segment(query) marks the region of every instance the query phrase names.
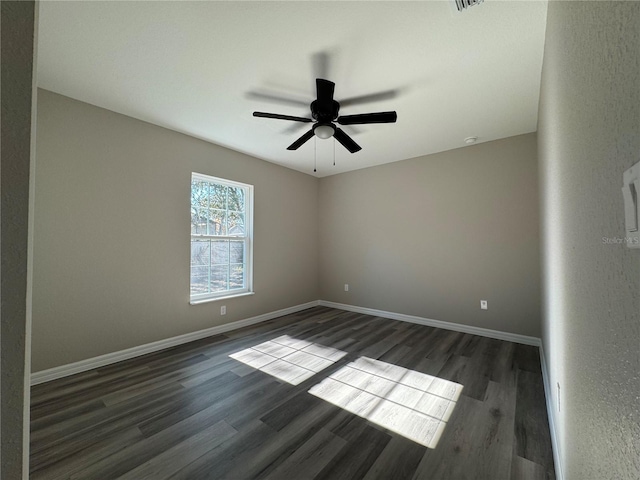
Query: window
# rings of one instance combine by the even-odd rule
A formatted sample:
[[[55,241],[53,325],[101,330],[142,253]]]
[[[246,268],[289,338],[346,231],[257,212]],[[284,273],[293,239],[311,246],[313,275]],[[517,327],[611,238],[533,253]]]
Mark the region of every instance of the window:
[[[218,298],[252,293],[252,226],[253,186],[195,173],[193,173],[191,183],[191,255],[190,296],[191,304]]]

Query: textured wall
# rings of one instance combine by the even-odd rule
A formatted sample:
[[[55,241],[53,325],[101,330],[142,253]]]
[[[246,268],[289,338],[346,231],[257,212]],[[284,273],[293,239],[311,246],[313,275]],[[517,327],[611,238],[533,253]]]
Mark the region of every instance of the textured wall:
[[[1,20],[1,52],[2,62],[1,85],[2,124],[1,133],[1,233],[1,328],[0,333],[1,351],[1,407],[0,412],[1,462],[0,477],[4,479],[28,478],[29,398],[29,311],[28,307],[29,289],[29,235],[30,171],[32,167],[32,107],[34,64],[34,47],[36,8],[34,2],[2,2],[0,4]]]
[[[320,181],[320,266],[322,299],[337,302],[538,337],[540,333],[540,297],[538,183],[535,134],[527,134],[441,153],[324,178]],[[480,310],[480,299],[488,299],[489,310]],[[344,292],[344,283],[350,284],[350,292]]]
[[[40,89],[38,103],[38,169],[36,173],[33,322],[33,371],[41,370],[312,301],[318,299],[317,248],[317,199],[318,179],[187,136]],[[189,302],[190,219],[189,214],[190,177],[194,171],[254,185],[254,295],[191,306]],[[220,317],[220,304],[227,305],[227,316]]]
[[[606,244],[602,238],[625,237],[623,204],[621,192],[622,173],[640,159],[640,2],[549,2],[538,133],[541,180],[543,267],[543,342],[550,373],[550,381],[563,469],[567,480],[640,479],[640,250],[632,250],[621,244]]]

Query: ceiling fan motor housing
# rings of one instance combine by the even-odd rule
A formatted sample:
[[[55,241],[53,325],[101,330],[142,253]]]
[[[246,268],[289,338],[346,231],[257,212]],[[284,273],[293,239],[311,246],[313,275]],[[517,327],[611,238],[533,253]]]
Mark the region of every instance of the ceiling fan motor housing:
[[[314,100],[310,105],[311,112],[312,118],[320,123],[330,123],[337,119],[339,111],[340,105],[338,101],[332,100],[330,104],[324,103],[319,102],[318,100]]]

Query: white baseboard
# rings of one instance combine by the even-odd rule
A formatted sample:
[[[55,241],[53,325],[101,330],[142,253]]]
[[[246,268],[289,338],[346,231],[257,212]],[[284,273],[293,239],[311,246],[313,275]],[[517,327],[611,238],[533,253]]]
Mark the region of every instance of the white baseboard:
[[[553,402],[552,392],[549,373],[544,352],[543,346],[541,343],[539,350],[541,361],[541,367],[545,392],[546,405],[553,453],[554,458],[555,476],[556,480],[563,480],[564,478],[562,468],[559,442],[556,427],[557,424],[555,411],[555,406]]]
[[[542,344],[540,338],[476,327],[472,326],[436,320],[410,315],[385,311],[321,300],[317,304],[324,306],[386,318],[428,326],[486,337],[539,347]]]
[[[31,385],[35,385],[75,374],[161,350],[222,333],[234,330],[307,309],[319,305],[318,300],[245,319],[197,331],[123,350],[106,354],[61,366],[37,372],[31,374]]]
[[[119,351],[106,354],[34,373],[31,376],[31,385],[35,385],[104,366],[171,347],[234,330],[293,313],[320,305],[338,309],[382,317],[450,330],[535,346],[541,346],[539,338],[504,332],[403,314],[332,302],[322,300],[318,300],[218,326],[213,327]]]

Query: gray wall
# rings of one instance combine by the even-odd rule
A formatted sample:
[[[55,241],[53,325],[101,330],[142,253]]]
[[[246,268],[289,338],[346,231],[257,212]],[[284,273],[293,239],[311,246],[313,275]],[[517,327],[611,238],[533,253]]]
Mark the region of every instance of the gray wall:
[[[321,298],[325,300],[532,336],[539,336],[540,294],[538,188],[535,134],[528,134],[441,153],[324,178],[320,181],[320,270]],[[480,310],[480,299],[489,300],[489,310]],[[344,283],[350,284],[350,292],[344,292]]]
[[[31,239],[30,210],[32,206],[30,183],[34,166],[34,155],[32,141],[34,81],[35,60],[34,55],[37,10],[35,2],[12,2],[2,1],[0,6],[1,26],[1,56],[2,62],[1,85],[2,126],[1,131],[1,228],[1,267],[0,350],[1,354],[0,373],[1,379],[0,438],[0,477],[6,479],[28,478],[29,430],[30,281]]]
[[[318,179],[199,140],[40,89],[38,103],[38,169],[36,174],[33,321],[33,372],[308,302],[318,299],[317,244]],[[254,296],[189,306],[189,204],[190,176],[192,171],[255,185],[254,238]],[[220,305],[227,305],[227,316],[220,316]]]
[[[635,2],[549,2],[538,131],[542,204],[543,286],[543,343],[550,381],[563,469],[567,480],[606,479],[640,479],[640,250],[631,250],[621,244],[604,244],[603,238],[625,237],[623,204],[621,192],[622,173],[640,159],[640,4]],[[560,399],[556,392],[560,383]]]

